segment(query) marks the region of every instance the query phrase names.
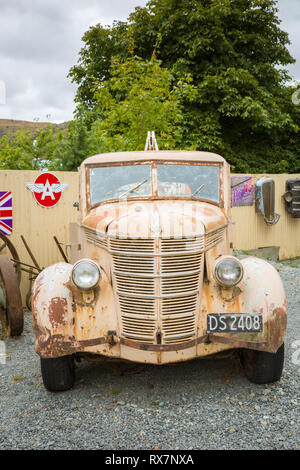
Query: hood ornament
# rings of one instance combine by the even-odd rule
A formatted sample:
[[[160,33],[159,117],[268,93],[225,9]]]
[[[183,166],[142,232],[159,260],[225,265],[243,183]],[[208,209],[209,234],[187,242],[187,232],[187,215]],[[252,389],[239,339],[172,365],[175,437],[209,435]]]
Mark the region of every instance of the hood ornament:
[[[154,219],[152,225],[151,223],[151,228],[150,230],[154,237],[159,237],[163,231],[163,230],[160,224],[159,219],[158,213],[155,213],[154,215]]]

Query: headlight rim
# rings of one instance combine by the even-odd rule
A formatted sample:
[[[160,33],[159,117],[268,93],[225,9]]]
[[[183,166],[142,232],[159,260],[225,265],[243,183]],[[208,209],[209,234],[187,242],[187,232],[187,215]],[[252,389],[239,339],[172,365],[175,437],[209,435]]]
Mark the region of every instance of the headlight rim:
[[[78,289],[85,291],[89,291],[95,289],[98,284],[99,284],[101,277],[101,271],[100,267],[97,262],[87,258],[85,258],[78,261],[73,265],[71,273],[71,279],[74,286]],[[98,272],[98,280],[92,286],[88,287],[84,287],[80,286],[75,282],[74,277],[74,273],[77,266],[83,263],[88,263],[95,266],[97,268]]]
[[[238,285],[242,280],[244,276],[244,270],[243,265],[239,259],[233,256],[223,256],[217,260],[214,266],[214,277],[216,281],[221,287],[225,288],[230,289]],[[241,272],[239,278],[235,283],[231,284],[227,284],[222,281],[218,276],[217,271],[217,269],[222,262],[226,261],[227,260],[232,260],[236,262],[240,266]]]

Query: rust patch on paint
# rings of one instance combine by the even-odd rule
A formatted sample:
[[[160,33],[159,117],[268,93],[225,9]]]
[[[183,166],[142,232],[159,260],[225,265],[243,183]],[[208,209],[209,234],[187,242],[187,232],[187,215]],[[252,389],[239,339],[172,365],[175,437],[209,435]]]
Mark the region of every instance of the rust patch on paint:
[[[284,340],[287,324],[287,319],[286,310],[283,308],[278,308],[273,311],[272,315],[268,322],[268,342],[270,346],[270,352],[277,352]]]
[[[197,346],[197,344],[204,343],[207,339],[207,335],[203,336],[198,338],[199,339],[192,340],[188,342],[168,345],[164,344],[159,344],[161,345],[154,344],[142,343],[131,340],[124,338],[120,338],[120,343],[126,345],[135,349],[146,351],[160,352],[177,351],[175,352],[182,350]]]
[[[45,358],[51,358],[74,354],[83,351],[85,347],[90,347],[108,343],[109,339],[108,337],[102,337],[78,341],[73,337],[69,336],[65,336],[61,334],[51,334],[51,332],[47,330],[43,331],[34,322],[33,326],[35,337],[35,349],[38,355]]]
[[[67,301],[65,298],[55,297],[51,299],[49,307],[49,319],[52,325],[54,326],[61,325],[65,325],[66,323],[66,318],[65,314],[67,314]]]

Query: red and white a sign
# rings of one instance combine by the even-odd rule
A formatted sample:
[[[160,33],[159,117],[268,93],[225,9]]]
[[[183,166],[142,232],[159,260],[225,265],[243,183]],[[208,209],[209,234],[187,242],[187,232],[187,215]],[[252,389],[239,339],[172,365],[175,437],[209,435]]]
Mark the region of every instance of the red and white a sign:
[[[44,172],[37,177],[34,183],[25,183],[26,187],[31,190],[37,203],[44,207],[48,208],[53,207],[60,201],[63,191],[68,187],[68,183],[61,183],[59,179],[52,173],[48,172]]]

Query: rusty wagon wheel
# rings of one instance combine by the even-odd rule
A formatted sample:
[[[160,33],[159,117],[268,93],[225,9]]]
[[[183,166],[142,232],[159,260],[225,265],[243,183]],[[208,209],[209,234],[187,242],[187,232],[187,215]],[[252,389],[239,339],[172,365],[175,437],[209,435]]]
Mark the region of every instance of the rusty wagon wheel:
[[[11,258],[17,261],[21,261],[16,250],[13,244],[4,234],[0,233],[0,255],[5,248],[7,248],[8,249],[10,253],[9,258]],[[19,263],[15,263],[14,266],[17,275],[17,279],[18,285],[20,285],[21,277],[21,266]]]
[[[18,277],[13,263],[6,255],[0,255],[0,306],[1,312],[9,332],[10,336],[20,336],[23,330],[24,322],[21,294],[18,282]]]

